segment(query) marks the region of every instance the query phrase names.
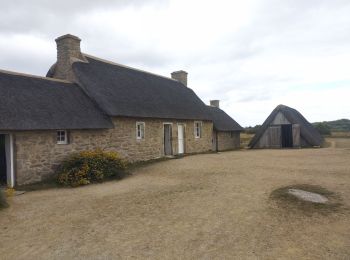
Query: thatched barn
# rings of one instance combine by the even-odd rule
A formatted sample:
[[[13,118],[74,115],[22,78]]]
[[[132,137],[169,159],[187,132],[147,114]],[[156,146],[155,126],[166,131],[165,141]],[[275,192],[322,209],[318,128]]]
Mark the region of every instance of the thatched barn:
[[[315,147],[319,147],[324,140],[317,130],[297,110],[284,105],[278,105],[268,117],[252,139],[249,145],[250,148],[286,148]]]

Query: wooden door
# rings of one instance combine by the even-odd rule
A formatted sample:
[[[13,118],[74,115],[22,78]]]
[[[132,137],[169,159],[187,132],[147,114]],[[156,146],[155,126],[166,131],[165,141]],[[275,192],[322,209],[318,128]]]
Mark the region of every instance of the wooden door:
[[[268,130],[268,139],[269,147],[272,148],[280,148],[281,146],[281,126],[270,126]]]
[[[294,124],[292,125],[293,137],[293,147],[299,147],[301,146],[300,141],[300,125],[298,124]]]
[[[171,124],[164,124],[164,154],[167,155],[172,155],[172,145],[171,141],[172,137],[172,128]]]
[[[217,132],[214,130],[213,129],[212,136],[212,151],[218,151],[218,141]]]
[[[178,154],[183,154],[184,152],[184,125],[180,124],[178,126]]]

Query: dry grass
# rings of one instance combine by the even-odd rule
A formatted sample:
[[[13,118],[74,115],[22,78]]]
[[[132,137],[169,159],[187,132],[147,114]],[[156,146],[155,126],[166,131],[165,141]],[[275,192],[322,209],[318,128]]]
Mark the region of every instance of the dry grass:
[[[326,147],[337,148],[350,148],[350,138],[346,138],[338,137],[334,138],[332,137],[328,137],[326,138],[325,139],[325,145]]]
[[[0,210],[4,208],[7,208],[8,206],[7,200],[5,194],[0,187]]]
[[[240,146],[241,148],[245,148],[249,146],[248,145],[251,140],[254,136],[254,134],[250,134],[242,132],[240,135],[240,144],[241,142]]]
[[[337,210],[329,214],[315,213],[307,215],[301,210],[294,208],[290,209],[270,198],[271,191],[290,185],[305,184],[317,185],[337,194],[345,207],[349,207],[350,195],[350,149],[328,149],[249,150],[191,156],[176,160],[170,160],[149,165],[136,169],[133,176],[124,180],[93,185],[75,189],[68,188],[44,190],[29,192],[23,195],[10,198],[11,207],[0,212],[1,234],[0,253],[1,259],[119,259],[123,258],[148,259],[348,259],[350,254],[350,216],[348,210]]]
[[[331,137],[332,137],[339,138],[337,137],[344,138],[350,138],[350,131],[346,132],[342,132],[338,131],[339,132],[333,132],[331,133]]]

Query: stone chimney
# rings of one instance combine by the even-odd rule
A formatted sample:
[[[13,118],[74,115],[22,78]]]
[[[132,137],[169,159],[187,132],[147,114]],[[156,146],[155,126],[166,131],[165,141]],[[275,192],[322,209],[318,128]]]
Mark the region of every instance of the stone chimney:
[[[180,70],[181,71],[176,71],[171,73],[171,78],[176,80],[182,83],[183,85],[187,86],[187,77],[188,73],[186,71]]]
[[[219,104],[220,100],[210,100],[210,106],[219,108]]]
[[[72,63],[78,60],[85,61],[80,49],[80,43],[81,39],[76,36],[69,34],[67,34],[59,37],[55,40],[57,45],[57,60],[55,68],[53,77],[55,78],[67,80],[74,81],[74,74],[72,70]]]

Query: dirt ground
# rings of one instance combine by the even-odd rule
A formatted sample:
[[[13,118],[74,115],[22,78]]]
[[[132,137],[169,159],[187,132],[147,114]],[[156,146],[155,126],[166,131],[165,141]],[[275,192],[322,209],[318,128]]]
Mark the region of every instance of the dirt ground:
[[[346,209],[325,215],[316,213],[309,215],[297,210],[286,210],[269,198],[272,191],[283,186],[295,184],[309,184],[318,185],[335,192],[343,199],[344,208],[350,207],[350,148],[337,148],[333,147],[320,149],[271,150],[245,150],[213,154],[199,155],[155,163],[136,170],[132,176],[120,181],[115,181],[73,189],[54,189],[29,192],[9,199],[11,207],[0,212],[0,259],[205,259],[350,259],[350,212]]]

